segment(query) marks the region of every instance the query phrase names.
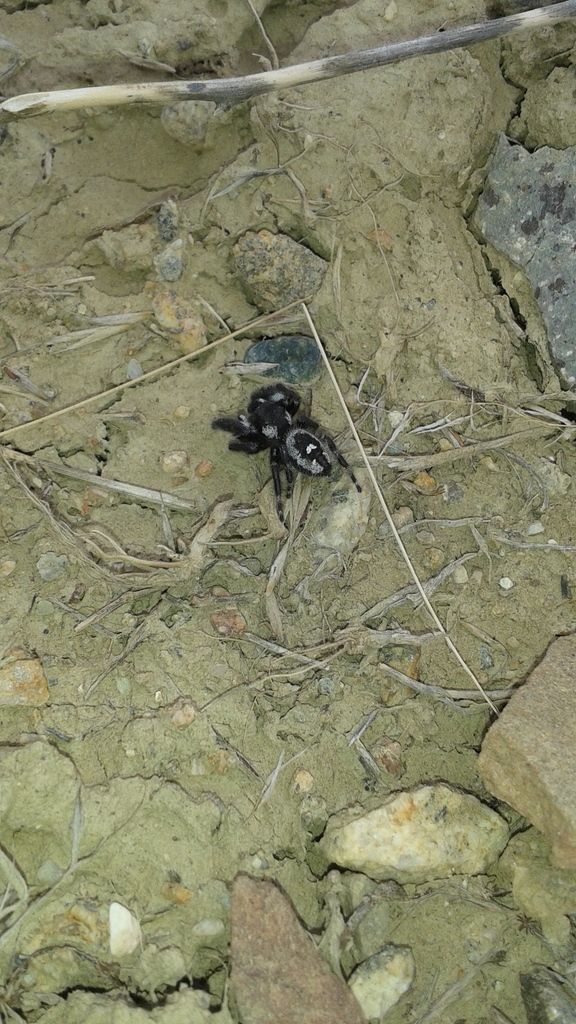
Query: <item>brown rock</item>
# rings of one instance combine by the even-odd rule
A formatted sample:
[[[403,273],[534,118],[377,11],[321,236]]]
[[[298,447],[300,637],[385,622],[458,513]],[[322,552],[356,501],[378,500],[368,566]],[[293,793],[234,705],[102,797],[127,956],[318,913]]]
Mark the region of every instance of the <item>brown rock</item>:
[[[245,875],[238,875],[233,883],[231,913],[231,985],[239,1017],[246,1024],[366,1024],[365,1018],[353,994],[344,982],[334,974],[318,952],[311,938],[300,924],[288,900],[272,882],[253,879]]]
[[[213,626],[221,636],[230,637],[239,637],[246,628],[247,622],[243,615],[236,609],[221,609],[210,614],[210,620]]]
[[[41,660],[32,657],[21,648],[13,648],[6,659],[9,663],[0,669],[0,705],[19,705],[38,706],[46,703],[49,699],[49,691]]]
[[[483,743],[479,761],[478,770],[488,790],[520,812],[545,835],[552,848],[552,861],[557,867],[576,868],[576,635],[557,638],[550,646],[543,660],[532,673],[527,681],[511,699],[501,716],[490,729]]]
[[[265,229],[256,233],[248,230],[233,247],[233,254],[242,281],[249,297],[260,308],[266,311],[276,309],[286,304],[314,294],[320,286],[328,266],[324,260],[290,237],[282,234],[275,234]]]

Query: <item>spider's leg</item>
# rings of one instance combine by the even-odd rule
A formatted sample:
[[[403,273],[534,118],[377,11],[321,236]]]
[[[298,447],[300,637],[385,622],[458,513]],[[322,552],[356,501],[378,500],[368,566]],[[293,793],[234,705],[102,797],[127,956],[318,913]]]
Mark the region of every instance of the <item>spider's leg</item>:
[[[262,441],[255,437],[253,438],[246,437],[230,441],[228,445],[229,450],[233,451],[242,452],[248,454],[256,454],[263,450],[267,447]]]
[[[281,522],[285,522],[282,508],[282,493],[280,472],[283,465],[277,448],[270,448],[270,465],[273,484],[276,502],[277,515]]]
[[[213,429],[219,429],[233,434],[239,437],[251,432],[252,428],[247,417],[242,415],[231,417],[220,417],[213,419],[211,424]]]
[[[291,467],[287,459],[282,456],[282,466],[284,470],[286,479],[286,500],[288,501],[290,498],[292,493],[293,475]]]
[[[328,435],[323,435],[323,441],[339,464],[347,473],[356,488],[357,492],[362,493],[362,488],[358,482],[353,471],[333,440]]]

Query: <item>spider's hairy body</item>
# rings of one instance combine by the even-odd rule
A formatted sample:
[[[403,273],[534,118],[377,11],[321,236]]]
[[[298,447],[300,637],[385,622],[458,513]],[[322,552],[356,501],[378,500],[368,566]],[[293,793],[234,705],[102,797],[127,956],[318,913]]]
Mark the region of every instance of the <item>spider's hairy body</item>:
[[[292,481],[294,471],[310,476],[329,476],[337,464],[344,468],[359,491],[360,487],[352,471],[332,439],[317,422],[303,415],[297,416],[300,405],[300,398],[296,392],[280,382],[255,390],[249,400],[246,413],[241,413],[234,417],[220,417],[213,420],[212,427],[231,433],[235,438],[229,442],[229,450],[253,454],[269,449],[270,464],[276,499],[278,515],[282,519],[280,470],[284,471],[288,487]]]

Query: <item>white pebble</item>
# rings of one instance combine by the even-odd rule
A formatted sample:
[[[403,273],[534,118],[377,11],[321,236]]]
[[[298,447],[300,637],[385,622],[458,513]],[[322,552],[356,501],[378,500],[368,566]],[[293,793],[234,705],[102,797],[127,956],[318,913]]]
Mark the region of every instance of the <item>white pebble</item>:
[[[415,968],[412,952],[408,947],[397,947],[390,944],[360,964],[354,971],[348,983],[368,1020],[374,1018],[380,1021],[410,987],[414,978]]]
[[[454,583],[461,585],[468,583],[469,579],[468,573],[466,567],[463,565],[458,565],[454,570],[453,575],[453,579]]]
[[[129,910],[117,902],[111,902],[109,910],[109,944],[111,956],[130,956],[142,942],[142,934],[139,922]]]
[[[196,936],[212,938],[224,933],[225,926],[222,920],[218,918],[206,918],[196,923],[191,929],[192,934]]]
[[[404,419],[405,413],[399,410],[388,410],[388,419],[392,428],[395,429],[402,421]]]
[[[525,532],[529,536],[535,535],[544,532],[544,525],[539,521],[530,524]]]
[[[499,581],[499,585],[503,591],[507,591],[511,589],[514,585],[512,580],[508,577],[502,577]]]
[[[138,360],[132,358],[128,361],[126,372],[126,380],[134,380],[138,378],[143,375],[143,370],[141,365]]]
[[[456,874],[473,875],[484,872],[500,853],[508,838],[508,825],[500,816],[471,795],[454,790],[444,784],[437,783],[402,792],[388,799],[381,807],[342,825],[342,816],[333,816],[320,845],[328,861],[364,873],[377,881],[392,879],[401,883],[419,883]]]

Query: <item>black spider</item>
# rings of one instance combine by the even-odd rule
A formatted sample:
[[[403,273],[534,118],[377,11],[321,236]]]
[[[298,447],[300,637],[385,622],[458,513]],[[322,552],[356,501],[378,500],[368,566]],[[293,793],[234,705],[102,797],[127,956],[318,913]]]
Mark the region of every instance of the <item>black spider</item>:
[[[328,476],[337,464],[343,466],[359,493],[361,488],[347,462],[333,441],[315,421],[303,415],[296,416],[300,405],[300,398],[297,393],[282,383],[268,385],[253,392],[247,406],[247,412],[231,417],[220,417],[212,420],[212,427],[226,431],[234,435],[235,440],[229,442],[229,450],[254,454],[268,449],[270,454],[270,465],[279,518],[283,520],[281,501],[281,489],[280,470],[284,471],[289,488],[292,482],[294,470],[309,476]]]

